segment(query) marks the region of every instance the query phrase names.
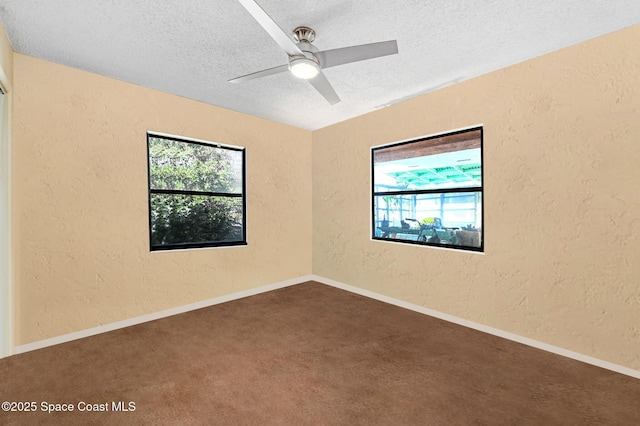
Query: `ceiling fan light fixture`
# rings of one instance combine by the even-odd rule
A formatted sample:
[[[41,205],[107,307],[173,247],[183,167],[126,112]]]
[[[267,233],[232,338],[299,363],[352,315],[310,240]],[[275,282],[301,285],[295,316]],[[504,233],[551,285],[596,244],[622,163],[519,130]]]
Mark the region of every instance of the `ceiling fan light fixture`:
[[[313,60],[306,57],[302,57],[298,58],[292,58],[289,65],[289,69],[294,76],[301,79],[312,79],[319,73],[320,69],[319,64]]]

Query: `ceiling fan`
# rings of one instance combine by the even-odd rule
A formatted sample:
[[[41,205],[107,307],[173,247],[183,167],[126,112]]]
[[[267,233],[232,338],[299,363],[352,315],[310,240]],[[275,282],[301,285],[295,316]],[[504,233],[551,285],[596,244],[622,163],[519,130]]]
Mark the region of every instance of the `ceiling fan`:
[[[399,53],[396,40],[373,43],[321,51],[311,44],[315,39],[315,30],[305,26],[299,26],[293,30],[294,41],[289,37],[263,9],[253,0],[238,0],[243,6],[287,54],[289,58],[289,63],[249,74],[229,80],[232,83],[238,83],[279,73],[289,71],[296,77],[307,80],[331,105],[338,103],[340,99],[322,71],[322,69],[345,64]]]

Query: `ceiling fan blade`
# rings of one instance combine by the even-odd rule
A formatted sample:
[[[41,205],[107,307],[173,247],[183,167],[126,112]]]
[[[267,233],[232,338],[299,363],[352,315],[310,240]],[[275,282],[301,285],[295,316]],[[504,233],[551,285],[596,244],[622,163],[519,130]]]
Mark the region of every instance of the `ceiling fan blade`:
[[[322,71],[321,71],[313,78],[308,80],[319,93],[332,105],[340,102],[340,99]]]
[[[276,42],[289,56],[299,55],[303,55],[303,53],[294,42],[276,23],[254,0],[238,0],[254,18]]]
[[[288,71],[289,69],[289,64],[279,66],[259,71],[249,74],[232,79],[228,80],[229,83],[238,83],[251,80],[268,76]]]
[[[349,63],[390,55],[399,53],[396,40],[381,42],[334,49],[317,52],[314,54],[319,60],[322,68],[326,68]]]

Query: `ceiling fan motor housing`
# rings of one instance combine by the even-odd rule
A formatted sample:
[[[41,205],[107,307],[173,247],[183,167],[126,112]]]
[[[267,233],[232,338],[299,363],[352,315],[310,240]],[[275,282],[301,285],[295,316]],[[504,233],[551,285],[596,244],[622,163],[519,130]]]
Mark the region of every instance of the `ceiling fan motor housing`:
[[[318,51],[318,49],[310,43],[315,39],[315,31],[308,27],[301,26],[294,29],[294,38],[297,42],[296,44],[302,52],[304,56],[300,55],[294,55],[289,57],[289,70],[297,77],[305,79],[313,78],[319,72],[321,65],[314,53]]]

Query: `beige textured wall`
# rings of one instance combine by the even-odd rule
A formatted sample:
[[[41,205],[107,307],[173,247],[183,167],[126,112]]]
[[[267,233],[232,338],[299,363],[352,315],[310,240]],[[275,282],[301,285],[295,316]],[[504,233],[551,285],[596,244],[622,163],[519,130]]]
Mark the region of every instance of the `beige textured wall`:
[[[635,26],[369,114],[313,132],[313,273],[635,369],[640,369],[640,130],[640,26]],[[485,255],[369,240],[370,212],[370,170],[369,147],[477,124],[484,124],[485,222]]]
[[[251,288],[305,275],[311,273],[311,132],[305,131],[21,55],[15,54],[13,215],[14,225],[16,345],[23,344]],[[169,133],[247,147],[247,247],[238,247],[149,253],[146,130]]]

